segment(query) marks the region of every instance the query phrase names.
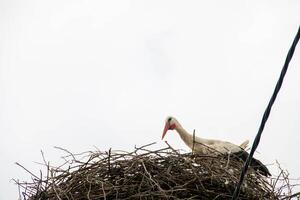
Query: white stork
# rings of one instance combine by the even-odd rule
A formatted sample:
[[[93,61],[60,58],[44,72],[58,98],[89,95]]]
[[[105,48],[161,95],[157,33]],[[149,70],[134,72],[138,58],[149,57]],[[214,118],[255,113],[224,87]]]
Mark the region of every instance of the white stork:
[[[163,131],[162,139],[164,138],[168,130],[176,130],[185,144],[195,152],[201,154],[228,155],[228,154],[237,156],[238,157],[245,161],[247,159],[248,153],[244,150],[247,146],[249,141],[248,140],[244,142],[239,146],[232,143],[226,141],[207,139],[202,138],[194,136],[188,133],[174,117],[168,117],[166,120],[165,127]],[[258,159],[252,158],[251,165],[255,170],[266,176],[270,176],[271,175],[269,171]]]

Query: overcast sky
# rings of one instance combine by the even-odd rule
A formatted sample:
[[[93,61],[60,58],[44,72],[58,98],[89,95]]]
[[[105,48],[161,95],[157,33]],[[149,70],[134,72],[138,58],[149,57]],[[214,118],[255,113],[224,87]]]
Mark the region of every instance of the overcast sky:
[[[252,142],[257,132],[262,115],[272,93],[287,53],[298,28],[300,20],[300,4],[299,0],[279,1],[126,1],[81,1],[1,0],[0,5],[0,150],[1,163],[0,178],[0,199],[17,199],[18,191],[11,179],[29,180],[31,176],[13,163],[19,162],[35,173],[41,168],[34,162],[41,162],[40,150],[45,151],[46,159],[53,163],[59,162],[62,153],[52,147],[57,145],[75,153],[98,148],[102,150],[115,149],[132,150],[134,146],[158,141],[158,147],[165,145],[160,139],[166,116],[171,115],[176,117],[190,133],[195,128],[197,136],[225,140],[238,144],[248,139]],[[300,140],[300,47],[298,47],[292,61],[284,83],[263,134],[258,152],[255,156],[266,164],[271,164],[278,160],[284,169],[288,170],[293,178],[300,178],[299,144]],[[169,132],[165,139],[174,147],[188,150],[175,132]],[[269,166],[276,176],[277,171],[275,167]]]

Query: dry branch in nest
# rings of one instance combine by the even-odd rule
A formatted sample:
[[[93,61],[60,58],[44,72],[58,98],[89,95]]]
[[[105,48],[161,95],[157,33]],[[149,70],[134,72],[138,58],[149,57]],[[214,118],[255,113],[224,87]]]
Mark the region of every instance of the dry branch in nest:
[[[67,161],[64,165],[57,167],[52,167],[44,160],[47,169],[47,173],[46,177],[33,175],[31,172],[33,182],[17,182],[21,192],[20,199],[29,200],[88,200],[111,199],[202,199],[206,200],[219,199],[230,199],[239,178],[240,171],[242,167],[243,162],[237,158],[230,157],[199,155],[194,155],[190,153],[181,154],[180,151],[174,149],[169,145],[164,148],[156,150],[148,150],[153,143],[136,149],[132,152],[111,151],[105,152],[97,151],[74,155],[63,149],[68,155],[64,157]],[[247,200],[256,199],[290,199],[291,190],[286,174],[282,171],[279,177],[274,179],[265,177],[250,169],[245,179],[239,198]],[[288,194],[283,195],[285,189],[288,189]]]

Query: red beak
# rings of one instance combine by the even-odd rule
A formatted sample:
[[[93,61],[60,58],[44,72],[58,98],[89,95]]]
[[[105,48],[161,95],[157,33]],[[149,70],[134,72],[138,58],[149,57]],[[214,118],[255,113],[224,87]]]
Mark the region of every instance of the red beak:
[[[162,138],[162,140],[165,136],[170,127],[169,123],[167,121],[166,123],[163,131]]]

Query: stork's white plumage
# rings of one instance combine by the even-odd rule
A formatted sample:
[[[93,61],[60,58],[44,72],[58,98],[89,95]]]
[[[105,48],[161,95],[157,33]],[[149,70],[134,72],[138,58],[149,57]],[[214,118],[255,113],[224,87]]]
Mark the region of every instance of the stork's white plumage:
[[[193,139],[193,135],[189,134],[174,117],[168,117],[167,119],[162,138],[163,139],[167,131],[175,129],[179,134],[181,138],[189,148],[193,149],[196,152],[204,154],[220,154],[235,153],[240,151],[246,147],[248,143],[248,141],[243,142],[240,146],[233,144],[229,142],[218,140],[206,139],[195,136]]]
[[[176,130],[184,142],[189,148],[193,149],[194,152],[202,154],[217,155],[223,154],[225,155],[232,154],[237,156],[244,160],[247,158],[248,154],[244,149],[247,147],[249,141],[248,140],[244,142],[239,146],[229,142],[225,141],[201,138],[188,133],[174,117],[168,117],[166,120],[165,127],[163,132],[162,139],[164,138],[168,130]],[[251,166],[256,170],[261,172],[264,175],[270,175],[268,170],[260,161],[253,158]]]

